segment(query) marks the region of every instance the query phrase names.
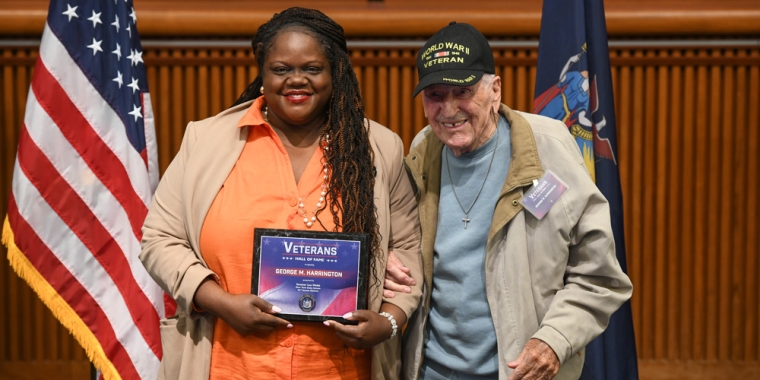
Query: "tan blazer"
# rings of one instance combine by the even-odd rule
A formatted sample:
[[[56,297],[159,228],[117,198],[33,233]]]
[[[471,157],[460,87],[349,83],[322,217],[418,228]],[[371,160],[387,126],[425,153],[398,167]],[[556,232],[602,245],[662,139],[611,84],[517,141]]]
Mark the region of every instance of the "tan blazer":
[[[248,127],[238,128],[237,124],[252,103],[248,102],[224,111],[216,116],[188,125],[179,151],[165,172],[156,192],[143,227],[141,260],[152,277],[178,303],[178,315],[161,321],[163,356],[159,379],[208,379],[215,318],[207,313],[200,313],[192,309],[193,297],[200,283],[209,276],[216,276],[208,268],[200,253],[199,238],[205,216],[222,185],[235,164],[245,144],[249,131]],[[414,278],[421,279],[420,234],[416,200],[403,165],[403,144],[397,134],[374,122],[370,122],[370,137],[377,171],[374,190],[382,252],[376,263],[379,276],[383,277],[388,248],[392,249],[411,270]],[[397,379],[400,372],[400,340],[398,336],[373,347],[372,368],[375,379]],[[370,279],[369,310],[379,311],[382,301],[389,302],[401,308],[409,317],[416,308],[421,296],[420,285],[413,287],[412,294],[397,294],[393,299],[382,299],[382,284]]]

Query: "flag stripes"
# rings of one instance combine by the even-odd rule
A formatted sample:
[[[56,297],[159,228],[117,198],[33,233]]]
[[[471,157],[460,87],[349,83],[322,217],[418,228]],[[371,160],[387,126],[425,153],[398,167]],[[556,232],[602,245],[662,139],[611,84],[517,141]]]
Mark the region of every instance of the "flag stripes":
[[[145,293],[154,310],[158,312],[163,309],[163,293],[156,286],[135,255],[126,255],[125,252],[140,252],[140,242],[131,234],[121,233],[120,226],[129,225],[128,217],[114,196],[95,178],[87,164],[76,152],[36,100],[34,91],[30,91],[27,102],[27,113],[24,126],[21,131],[19,150],[25,149],[28,142],[31,150],[38,149],[45,156],[39,155],[41,164],[50,163],[54,168],[47,171],[65,178],[64,186],[70,186],[71,190],[67,195],[71,196],[75,195],[88,205],[86,211],[97,217],[97,222],[116,243],[123,259],[115,258],[120,261],[126,260],[139,287]],[[43,187],[60,191],[48,178]],[[29,169],[25,172],[33,172],[35,160],[23,160],[29,164]],[[27,128],[26,125],[39,125],[50,126],[47,128]],[[78,198],[72,202],[80,202]],[[55,160],[48,160],[52,156]]]
[[[65,92],[67,96],[86,119],[88,124],[103,142],[114,154],[122,164],[132,186],[145,205],[149,205],[154,188],[145,173],[145,163],[139,152],[132,147],[127,135],[117,127],[123,128],[125,118],[133,119],[132,115],[121,115],[104,100],[77,63],[70,57],[62,43],[50,32],[50,28],[46,25],[41,44],[39,57],[50,74]],[[145,136],[155,135],[151,123],[150,128],[146,125]],[[146,112],[144,120],[148,120],[149,103],[142,106]],[[155,140],[146,140],[146,144],[151,142],[155,153]],[[159,176],[155,175],[150,177],[157,184]],[[146,91],[142,96],[149,96]],[[126,89],[131,93],[132,89]],[[152,122],[152,112],[150,116]]]
[[[47,70],[42,58],[37,61],[34,78],[32,79],[31,88],[37,95],[39,103],[45,110],[73,147],[87,162],[92,171],[120,202],[127,212],[133,232],[139,240],[142,236],[141,229],[144,219],[147,214],[147,207],[142,199],[136,193],[131,184],[130,178],[123,165],[109,148],[92,129],[90,124],[79,111],[74,102]],[[107,106],[105,103],[98,106]]]
[[[158,311],[137,284],[132,272],[121,270],[132,266],[107,230],[103,227],[87,205],[60,175],[50,161],[29,137],[25,126],[21,131],[17,162],[27,179],[29,184],[39,191],[39,197],[45,200],[46,204],[65,226],[57,226],[71,231],[75,236],[70,237],[83,245],[98,261],[120,293],[119,297],[123,298],[135,324],[147,341],[156,343],[151,348],[156,355],[160,357],[160,348],[157,343],[161,338],[152,326],[157,326],[159,322]],[[18,194],[26,195],[32,189],[22,188]],[[137,262],[138,269],[144,271],[139,262]]]
[[[29,262],[38,271],[40,276],[49,281],[49,285],[58,297],[72,309],[72,316],[86,316],[79,322],[82,326],[86,325],[95,334],[94,339],[88,339],[89,344],[98,345],[96,351],[113,353],[109,365],[113,367],[113,371],[118,371],[125,378],[137,378],[137,373],[122,344],[117,338],[107,317],[90,294],[82,286],[58,258],[39,237],[34,230],[18,212],[15,206],[15,200],[11,199],[8,212],[9,222],[13,225],[15,234],[24,237],[25,244],[19,249],[25,251],[34,251],[36,254],[30,258]],[[51,309],[56,310],[48,300],[46,303]],[[89,352],[93,351],[94,347],[87,347]],[[57,315],[62,313],[54,311]],[[104,369],[104,373],[109,371]]]
[[[86,257],[80,254],[88,250],[77,237],[44,201],[40,202],[41,196],[25,175],[16,175],[14,179],[13,196],[9,205],[9,221],[17,237],[16,242],[21,252],[34,252],[34,255],[27,255],[28,259],[47,280],[53,288],[71,307],[95,335],[100,345],[122,377],[129,379],[140,378],[149,379],[148,370],[154,365],[157,370],[159,360],[137,329],[123,297],[107,272],[93,256]],[[124,363],[118,363],[117,358],[126,354],[143,375],[139,377],[130,376],[123,371]],[[83,289],[66,298],[62,292],[73,291],[74,286]],[[14,173],[21,173],[21,168],[17,165]],[[87,345],[93,343],[87,342],[82,344],[87,350]],[[19,228],[24,224],[28,225],[28,229]],[[112,335],[117,339],[104,340]],[[86,302],[87,298],[94,299],[94,302]],[[46,266],[57,267],[56,271]]]

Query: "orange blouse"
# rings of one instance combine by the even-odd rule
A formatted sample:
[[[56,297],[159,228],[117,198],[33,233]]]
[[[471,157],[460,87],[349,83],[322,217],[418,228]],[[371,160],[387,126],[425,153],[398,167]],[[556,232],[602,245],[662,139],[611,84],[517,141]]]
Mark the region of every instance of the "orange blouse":
[[[318,202],[323,182],[322,151],[317,148],[297,185],[287,152],[277,134],[262,118],[263,97],[259,97],[239,122],[238,127],[251,126],[247,142],[237,162],[219,191],[204,221],[200,237],[200,247],[203,257],[210,269],[220,277],[220,286],[232,295],[250,293],[253,255],[253,231],[255,227],[303,230],[307,228],[299,211],[298,198],[302,199],[309,219]],[[332,329],[318,322],[293,322],[293,329],[283,329],[243,337],[218,317],[215,326],[209,379],[370,379],[371,352],[347,348]],[[328,206],[319,216],[327,231],[335,226]],[[309,230],[321,230],[322,226],[316,222]]]

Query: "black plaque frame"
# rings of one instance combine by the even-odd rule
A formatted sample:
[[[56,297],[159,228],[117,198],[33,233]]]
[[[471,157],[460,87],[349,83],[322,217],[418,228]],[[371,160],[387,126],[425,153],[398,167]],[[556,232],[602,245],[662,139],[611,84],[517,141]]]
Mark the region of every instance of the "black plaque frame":
[[[360,241],[357,271],[358,271],[356,287],[357,291],[356,310],[367,309],[367,273],[369,254],[369,235],[361,233],[348,233],[316,231],[254,228],[254,237],[253,266],[252,274],[251,293],[259,296],[259,283],[261,264],[261,243],[263,237],[280,237],[347,241]],[[357,324],[357,322],[344,319],[340,316],[331,316],[294,313],[279,313],[278,316],[286,320],[307,321],[317,321],[334,320],[344,324]]]

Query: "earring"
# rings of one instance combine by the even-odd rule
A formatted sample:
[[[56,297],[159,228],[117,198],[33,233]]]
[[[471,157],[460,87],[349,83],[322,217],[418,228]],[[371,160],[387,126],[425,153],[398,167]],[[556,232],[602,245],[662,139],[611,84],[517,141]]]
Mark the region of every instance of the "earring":
[[[264,92],[264,88],[263,84],[260,88],[260,93],[263,94]]]

